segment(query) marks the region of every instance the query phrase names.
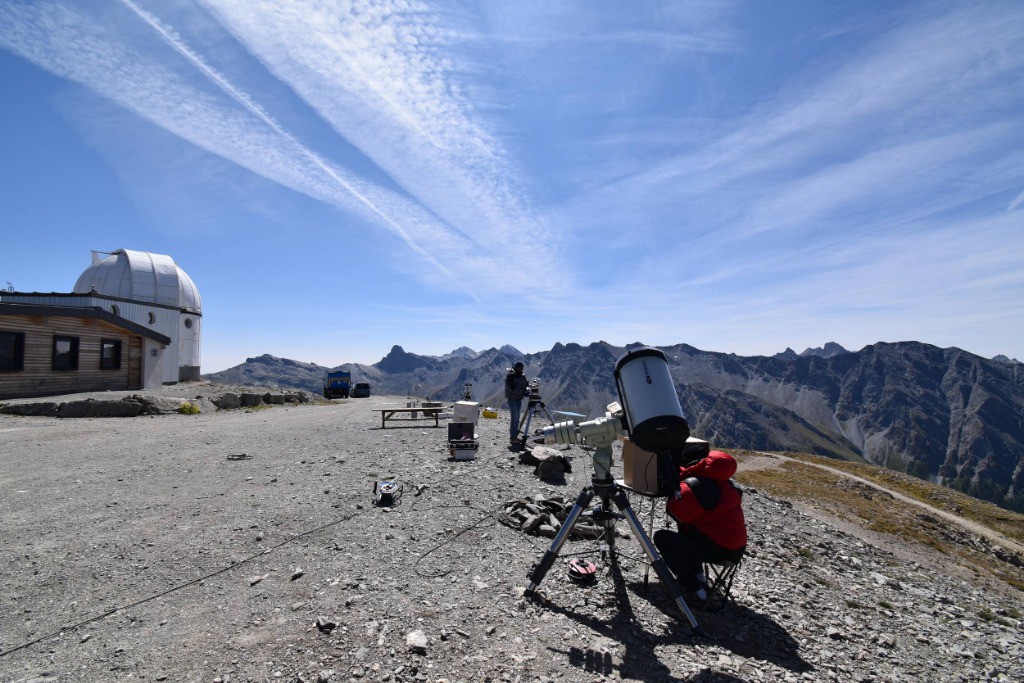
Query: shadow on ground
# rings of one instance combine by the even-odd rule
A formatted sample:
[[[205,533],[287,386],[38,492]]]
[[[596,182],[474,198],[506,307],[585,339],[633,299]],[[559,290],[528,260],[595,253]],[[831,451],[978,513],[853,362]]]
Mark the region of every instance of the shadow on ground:
[[[586,650],[572,646],[565,650],[554,647],[547,648],[553,653],[564,655],[572,666],[600,675],[611,675],[617,668],[622,677],[654,683],[676,680],[699,681],[738,681],[743,680],[707,667],[684,680],[672,675],[671,668],[659,660],[658,647],[680,643],[691,647],[695,658],[701,657],[706,645],[712,644],[730,651],[739,657],[750,658],[772,663],[797,674],[812,671],[813,667],[799,656],[797,643],[784,628],[769,618],[743,606],[728,606],[722,611],[707,613],[699,610],[694,613],[704,635],[696,636],[685,618],[678,610],[674,602],[656,579],[647,585],[643,581],[625,582],[616,553],[608,557],[614,593],[618,608],[612,619],[606,620],[551,603],[545,608],[566,617],[593,631],[595,636],[607,638],[623,645],[624,651],[620,658],[614,658],[611,653],[591,648]],[[630,601],[632,595],[647,601],[671,619],[668,632],[656,635],[645,631],[647,627],[637,620]],[[736,640],[739,633],[744,640]]]
[[[810,672],[814,668],[798,654],[799,644],[784,627],[770,618],[743,605],[728,603],[722,609],[714,611],[694,610],[694,614],[701,626],[706,641],[728,650],[737,656],[771,663],[796,673]],[[641,580],[628,584],[631,592],[646,600],[670,617],[682,618],[670,597],[660,582],[654,581],[646,585]]]

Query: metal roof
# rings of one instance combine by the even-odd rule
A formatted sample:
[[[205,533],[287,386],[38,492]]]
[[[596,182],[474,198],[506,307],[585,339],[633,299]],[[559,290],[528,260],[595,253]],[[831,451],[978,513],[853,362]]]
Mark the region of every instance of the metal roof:
[[[10,303],[0,303],[0,317],[5,315],[86,318],[98,319],[136,334],[147,337],[167,346],[173,341],[165,335],[99,308]]]
[[[73,292],[81,294],[95,293],[136,301],[141,301],[190,310],[201,314],[201,300],[197,287],[191,279],[174,261],[170,256],[132,250],[120,249],[87,268],[77,280]]]

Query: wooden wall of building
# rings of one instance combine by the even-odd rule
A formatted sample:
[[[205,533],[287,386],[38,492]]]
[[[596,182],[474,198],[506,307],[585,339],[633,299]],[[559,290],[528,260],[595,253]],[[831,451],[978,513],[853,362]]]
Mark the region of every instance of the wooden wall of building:
[[[0,399],[110,390],[133,390],[142,388],[142,338],[132,332],[93,318],[54,317],[5,315],[0,317],[0,331],[19,332],[24,333],[24,365],[21,371],[0,371]],[[79,337],[78,370],[52,370],[53,339],[55,335]],[[101,341],[104,339],[121,341],[121,363],[119,369],[100,369]]]

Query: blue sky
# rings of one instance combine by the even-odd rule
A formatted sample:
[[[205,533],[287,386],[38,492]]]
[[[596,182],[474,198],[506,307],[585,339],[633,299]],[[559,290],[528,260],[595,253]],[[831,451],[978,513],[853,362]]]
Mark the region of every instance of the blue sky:
[[[0,2],[0,230],[0,284],[21,291],[69,291],[95,250],[126,248],[170,254],[196,282],[204,301],[203,370],[216,372],[262,352],[325,365],[378,361],[395,343],[421,355],[510,344],[531,353],[560,342],[687,343],[709,350],[764,355],[836,341],[852,350],[879,341],[913,340],[1024,359],[1024,2],[900,2],[336,2],[241,0],[113,0],[33,2]]]

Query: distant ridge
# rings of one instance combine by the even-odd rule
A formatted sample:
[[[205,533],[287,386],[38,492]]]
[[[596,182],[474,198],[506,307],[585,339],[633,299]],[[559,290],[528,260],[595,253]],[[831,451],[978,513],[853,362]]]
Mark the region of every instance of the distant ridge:
[[[943,349],[918,342],[876,343],[853,353],[832,341],[818,349],[750,357],[705,351],[683,344],[663,347],[691,431],[723,448],[805,452],[852,460],[864,460],[931,480],[1018,511],[1024,511],[1024,401],[1024,384],[1020,379],[1020,363],[1010,359],[986,359],[956,348]],[[376,394],[393,394],[456,401],[470,382],[476,399],[489,405],[503,406],[503,380],[508,368],[518,359],[525,363],[527,377],[540,379],[542,396],[549,408],[601,415],[608,402],[617,399],[612,373],[615,359],[627,349],[603,341],[587,345],[558,343],[546,352],[524,354],[509,345],[476,353],[468,349],[439,357],[414,355],[397,345],[374,365],[344,364],[337,368],[352,371],[354,380],[370,382]],[[319,392],[326,367],[263,355],[207,378],[231,383],[274,384]]]

